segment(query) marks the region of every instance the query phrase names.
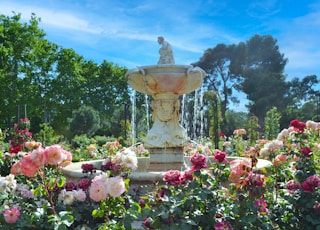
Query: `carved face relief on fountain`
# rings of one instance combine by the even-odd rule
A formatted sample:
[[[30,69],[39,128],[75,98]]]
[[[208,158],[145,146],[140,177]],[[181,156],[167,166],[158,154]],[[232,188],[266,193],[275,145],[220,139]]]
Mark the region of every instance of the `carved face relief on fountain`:
[[[163,122],[167,122],[171,120],[175,122],[179,120],[179,106],[180,108],[179,100],[176,100],[168,99],[166,100],[156,100],[152,102],[152,106],[154,113],[159,120]]]

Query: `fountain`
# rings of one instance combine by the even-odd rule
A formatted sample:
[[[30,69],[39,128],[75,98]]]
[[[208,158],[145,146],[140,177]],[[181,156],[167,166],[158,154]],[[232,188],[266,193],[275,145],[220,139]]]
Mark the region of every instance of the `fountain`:
[[[179,96],[192,92],[199,87],[202,83],[205,73],[201,68],[188,65],[175,65],[171,46],[162,37],[158,37],[158,42],[163,45],[159,52],[160,58],[157,65],[145,66],[141,66],[128,71],[126,75],[129,85],[138,92],[151,96],[153,99],[151,106],[153,111],[152,119],[154,124],[143,141],[144,146],[150,151],[150,163],[147,171],[151,172],[161,172],[173,169],[182,170],[185,168],[184,164],[183,147],[187,145],[189,140],[186,130],[180,124],[180,103]]]
[[[130,187],[136,187],[141,185],[150,184],[157,181],[159,182],[163,181],[163,176],[166,171],[171,170],[183,170],[189,167],[188,162],[188,157],[184,157],[183,148],[188,144],[190,140],[185,129],[180,124],[180,103],[179,96],[194,92],[202,83],[205,73],[201,68],[188,65],[175,65],[173,54],[170,44],[163,39],[163,37],[159,37],[158,41],[162,46],[159,51],[160,57],[157,65],[141,66],[131,70],[126,73],[126,77],[130,86],[138,92],[151,96],[153,99],[151,106],[153,111],[152,116],[153,122],[153,126],[148,132],[146,137],[143,141],[144,147],[150,151],[150,157],[138,157],[138,169],[130,174],[131,183]],[[83,176],[81,166],[84,162],[78,162],[65,167],[63,171],[67,178],[75,180],[79,179]],[[271,163],[267,161],[259,159],[257,169],[268,167]],[[95,164],[98,169],[102,165],[102,160],[98,161],[90,161],[85,163],[90,163]]]

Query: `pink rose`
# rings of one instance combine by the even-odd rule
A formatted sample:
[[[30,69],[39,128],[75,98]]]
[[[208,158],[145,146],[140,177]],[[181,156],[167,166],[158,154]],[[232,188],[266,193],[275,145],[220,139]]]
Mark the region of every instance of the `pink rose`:
[[[153,219],[151,217],[147,217],[144,221],[144,226],[149,229],[152,229]]]
[[[201,154],[197,154],[199,153],[192,155],[190,159],[190,161],[192,164],[192,168],[195,170],[199,170],[203,168],[207,168],[206,161],[207,161],[207,157],[205,155]]]
[[[286,187],[289,191],[290,194],[291,192],[291,194],[295,192],[297,190],[301,188],[301,186],[299,182],[294,180],[289,180],[286,185]]]
[[[108,180],[106,185],[107,189],[107,193],[111,196],[114,197],[118,197],[122,195],[125,191],[125,184],[122,177],[118,176],[114,177],[112,177]]]
[[[189,180],[190,181],[194,180],[193,179],[193,174],[194,170],[192,169],[187,169],[183,172],[182,173],[180,177],[181,183],[182,183]]]
[[[97,202],[99,202],[106,199],[108,195],[106,188],[106,184],[101,181],[97,180],[99,181],[93,181],[89,189],[89,195],[91,199]]]
[[[40,167],[44,166],[46,162],[46,158],[44,153],[44,149],[41,147],[38,148],[33,150],[30,155],[31,160],[33,161],[36,166]]]
[[[258,212],[260,213],[264,213],[266,214],[268,213],[267,204],[265,201],[266,200],[260,199],[258,201],[257,199],[254,203],[254,206],[258,208]]]
[[[12,209],[9,209],[5,211],[3,215],[4,215],[4,218],[7,223],[11,224],[16,223],[20,215],[20,212],[18,208],[13,207]]]
[[[83,178],[78,182],[78,186],[77,184],[78,188],[79,188],[85,191],[90,187],[90,180],[87,178]]]
[[[285,155],[281,154],[277,155],[273,160],[272,163],[277,167],[279,166],[286,161],[287,157]]]
[[[64,167],[65,167],[70,164],[71,164],[72,160],[72,156],[71,152],[64,150],[63,151],[64,155],[64,159],[63,162],[59,164],[59,166]]]
[[[26,154],[20,161],[21,164],[20,165],[23,176],[24,175],[28,177],[34,177],[37,172],[38,172],[39,168],[31,159],[30,155],[28,154]]]
[[[320,202],[316,203],[313,207],[314,211],[318,213],[320,213]]]
[[[217,222],[214,227],[215,230],[233,230],[233,229],[228,221],[219,221],[221,222]]]
[[[171,170],[167,171],[164,175],[164,181],[166,181],[168,185],[171,185],[176,186],[180,184],[181,184],[181,174],[179,170]]]
[[[86,199],[86,193],[81,189],[77,189],[79,190],[73,190],[75,197],[77,201],[84,202]]]
[[[52,165],[58,165],[63,162],[66,158],[64,150],[60,145],[54,145],[47,147],[44,152],[45,155],[47,160],[47,164]]]

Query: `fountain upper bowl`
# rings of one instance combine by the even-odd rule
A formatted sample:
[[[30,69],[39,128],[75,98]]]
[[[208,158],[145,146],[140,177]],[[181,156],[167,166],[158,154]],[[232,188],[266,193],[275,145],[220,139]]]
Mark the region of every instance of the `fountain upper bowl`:
[[[186,94],[191,92],[198,88],[202,83],[205,73],[202,69],[198,67],[194,67],[190,65],[151,65],[149,66],[140,66],[135,69],[129,70],[126,74],[127,79],[130,86],[137,91],[145,94],[154,96],[155,95],[165,93],[171,93],[179,95]]]

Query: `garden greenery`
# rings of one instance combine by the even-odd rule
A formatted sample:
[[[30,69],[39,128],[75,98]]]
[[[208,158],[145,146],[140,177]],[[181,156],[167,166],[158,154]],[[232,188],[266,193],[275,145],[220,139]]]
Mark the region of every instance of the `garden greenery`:
[[[57,144],[44,147],[39,143],[28,139],[19,147],[15,142],[11,142],[12,152],[1,153],[0,204],[0,229],[133,229],[133,221],[141,223],[140,229],[232,229],[236,230],[247,229],[320,229],[320,166],[319,162],[320,148],[320,123],[312,121],[303,122],[298,120],[292,120],[288,128],[281,131],[274,140],[259,140],[251,147],[242,137],[247,132],[243,129],[235,130],[233,138],[225,139],[224,150],[213,149],[211,144],[191,144],[185,148],[185,152],[190,158],[191,167],[183,171],[171,170],[165,172],[163,180],[151,186],[151,191],[140,196],[129,194],[129,173],[138,167],[136,153],[145,151],[142,145],[124,149],[117,141],[107,142],[103,147],[103,151],[93,144],[87,145],[88,157],[103,156],[104,160],[101,168],[84,162],[82,166],[83,176],[79,181],[66,180],[60,169],[71,163],[74,154]],[[263,169],[257,167],[257,158],[263,158],[272,162],[271,168]],[[229,158],[231,151],[243,156],[235,160]],[[17,135],[13,135],[14,140],[20,140]],[[14,133],[19,134],[19,129],[15,129]],[[21,151],[14,151],[21,147]],[[6,166],[10,170],[3,170]]]

